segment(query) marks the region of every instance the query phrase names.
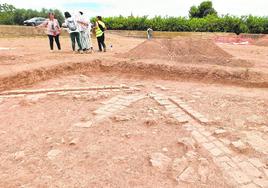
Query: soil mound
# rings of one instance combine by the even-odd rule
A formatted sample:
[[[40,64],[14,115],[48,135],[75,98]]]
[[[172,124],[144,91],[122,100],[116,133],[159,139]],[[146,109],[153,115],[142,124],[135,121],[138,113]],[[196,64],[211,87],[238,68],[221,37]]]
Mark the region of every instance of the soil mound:
[[[231,55],[223,50],[212,41],[212,40],[193,38],[179,37],[181,38],[169,39],[156,39],[144,42],[128,52],[122,55],[126,58],[139,59],[159,59],[173,61],[177,61],[183,63],[205,63],[222,65],[239,66],[251,66],[251,64],[247,62],[241,62],[244,60],[237,60],[233,59],[232,55]]]

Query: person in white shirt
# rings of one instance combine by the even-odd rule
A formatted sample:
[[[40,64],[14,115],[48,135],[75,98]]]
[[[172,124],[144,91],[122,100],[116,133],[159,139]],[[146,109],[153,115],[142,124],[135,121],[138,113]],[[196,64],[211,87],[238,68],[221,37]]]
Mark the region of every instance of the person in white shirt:
[[[81,38],[81,42],[82,48],[84,52],[90,52],[91,49],[92,51],[92,47],[90,33],[89,26],[91,29],[91,25],[88,19],[84,17],[83,11],[82,13],[80,10],[79,15],[77,19],[77,22],[79,26],[79,29]]]
[[[147,34],[148,40],[151,40],[153,37],[153,29],[149,28],[147,30]]]
[[[77,22],[71,15],[69,12],[66,12],[64,13],[65,17],[65,24],[64,22],[63,26],[67,27],[68,31],[69,32],[72,44],[72,48],[74,52],[75,51],[75,47],[76,43],[77,43],[79,50],[78,48],[78,52],[83,53],[82,48],[80,34],[79,30],[79,26]]]

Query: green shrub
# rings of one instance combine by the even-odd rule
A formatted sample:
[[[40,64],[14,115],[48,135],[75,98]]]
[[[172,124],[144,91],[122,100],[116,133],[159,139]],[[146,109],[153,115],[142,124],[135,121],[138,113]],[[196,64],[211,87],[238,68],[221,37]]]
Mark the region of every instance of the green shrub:
[[[206,2],[197,7],[198,11],[204,12],[199,17],[191,16],[190,18],[184,17],[166,17],[156,16],[152,18],[148,18],[148,16],[144,16],[140,17],[131,15],[132,16],[126,17],[120,16],[103,18],[106,24],[108,29],[115,30],[147,30],[149,27],[156,31],[160,31],[199,32],[233,32],[238,34],[241,33],[268,33],[268,17],[246,16],[237,17],[228,15],[221,16],[217,16],[216,12],[209,12],[209,14],[205,14],[207,9],[213,5],[208,2]],[[40,11],[29,9],[16,9],[14,6],[6,4],[0,4],[0,24],[16,24],[20,25],[23,24],[23,21],[33,17],[47,17],[49,12],[54,12],[56,16],[61,24],[64,20],[62,13],[58,10],[43,9]],[[195,14],[196,9],[192,7],[193,14]],[[96,18],[92,18],[91,21],[94,22]]]

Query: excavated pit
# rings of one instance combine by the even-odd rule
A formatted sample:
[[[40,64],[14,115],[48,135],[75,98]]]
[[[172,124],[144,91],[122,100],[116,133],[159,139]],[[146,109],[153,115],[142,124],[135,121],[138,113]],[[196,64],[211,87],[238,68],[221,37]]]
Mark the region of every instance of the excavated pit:
[[[264,88],[268,87],[268,75],[264,73],[256,72],[246,69],[241,68],[231,69],[233,68],[223,69],[219,67],[213,67],[185,66],[184,65],[178,66],[174,66],[152,63],[144,63],[141,61],[134,62],[126,61],[122,61],[110,63],[107,63],[100,60],[93,60],[95,61],[84,63],[66,63],[58,65],[22,71],[5,77],[4,76],[0,77],[0,90],[2,91],[10,89],[19,88],[32,85],[41,81],[47,80],[55,77],[78,74],[89,74],[97,72],[114,73],[121,74],[138,75],[146,77],[145,79],[149,79],[154,77],[162,79],[182,81],[188,81],[234,85],[249,87],[260,87]]]

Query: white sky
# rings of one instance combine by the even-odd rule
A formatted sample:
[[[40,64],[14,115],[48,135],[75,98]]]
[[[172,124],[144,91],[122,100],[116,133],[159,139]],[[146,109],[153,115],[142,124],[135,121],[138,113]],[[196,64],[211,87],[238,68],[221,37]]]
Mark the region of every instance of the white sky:
[[[71,12],[82,10],[89,16],[94,16],[98,15],[107,16],[113,16],[121,14],[122,15],[127,16],[131,14],[142,16],[143,15],[148,15],[151,17],[156,15],[167,16],[188,16],[189,8],[193,5],[197,5],[204,0],[67,0],[47,0],[43,1],[35,0],[0,0],[0,3],[5,3],[12,4],[19,8],[30,8],[34,9],[49,8],[57,8],[63,11],[67,10]],[[215,8],[219,14],[244,15],[252,14],[253,15],[264,16],[268,16],[268,0],[212,0]]]

